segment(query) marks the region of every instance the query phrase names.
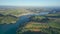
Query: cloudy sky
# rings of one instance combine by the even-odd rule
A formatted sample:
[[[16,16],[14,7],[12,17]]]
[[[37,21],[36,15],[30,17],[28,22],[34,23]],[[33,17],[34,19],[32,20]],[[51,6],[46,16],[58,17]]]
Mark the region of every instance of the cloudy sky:
[[[9,6],[60,6],[60,0],[0,0],[0,5]]]

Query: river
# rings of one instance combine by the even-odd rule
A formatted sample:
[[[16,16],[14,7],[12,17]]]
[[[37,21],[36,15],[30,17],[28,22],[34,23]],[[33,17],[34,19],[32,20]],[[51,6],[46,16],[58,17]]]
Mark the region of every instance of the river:
[[[26,21],[27,23],[31,20],[27,17],[29,16],[33,16],[33,14],[29,15],[25,15],[18,18],[20,19],[14,24],[0,24],[0,34],[16,34],[16,32],[20,25],[23,25]],[[42,14],[44,14],[43,12]],[[40,14],[39,13],[39,15],[40,15]]]
[[[0,25],[0,34],[16,34],[17,29],[18,29],[21,24],[23,25],[23,23],[28,22],[31,20],[26,16],[28,15],[24,16],[21,16],[19,19],[16,24],[6,24]]]

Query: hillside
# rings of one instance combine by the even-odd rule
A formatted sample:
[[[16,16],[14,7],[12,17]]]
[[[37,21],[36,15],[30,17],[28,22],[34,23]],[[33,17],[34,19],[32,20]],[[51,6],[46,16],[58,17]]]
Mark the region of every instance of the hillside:
[[[22,9],[15,8],[17,9],[9,8],[11,9],[0,9],[0,24],[8,23],[6,24],[12,23],[16,23],[16,21],[20,18],[18,17],[25,15],[32,14],[34,13],[27,11],[29,10],[24,9],[20,8]]]
[[[6,15],[0,14],[0,24],[7,24],[16,23],[16,22],[18,19],[18,17],[11,15]]]
[[[26,34],[37,34],[38,31],[38,34],[41,34],[42,33],[42,34],[60,34],[60,21],[59,20],[60,20],[60,17],[59,18],[54,18],[53,20],[52,17],[45,17],[45,16],[34,16],[29,18],[31,18],[31,21],[29,22],[25,25],[23,27],[22,26],[18,29],[17,34],[25,34],[26,33]],[[53,14],[55,16],[55,15]],[[50,15],[51,16],[51,15]],[[22,28],[21,27],[22,27]],[[39,33],[40,32],[40,33]]]
[[[30,12],[30,11],[23,8],[18,8],[14,9],[13,8],[9,9],[2,9],[0,10],[0,14],[9,15],[7,14],[13,15],[18,17],[24,15],[32,14],[34,12]]]

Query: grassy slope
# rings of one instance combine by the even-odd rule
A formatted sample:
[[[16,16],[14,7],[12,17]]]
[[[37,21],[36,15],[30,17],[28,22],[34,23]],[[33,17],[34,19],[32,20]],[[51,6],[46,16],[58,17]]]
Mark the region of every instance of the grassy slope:
[[[19,31],[18,34],[20,34],[24,32],[30,31],[34,32],[32,31],[36,31],[37,33],[37,31],[44,32],[48,34],[60,34],[60,20],[59,22],[60,18],[56,18],[52,20],[52,17],[51,19],[49,18],[48,17],[49,20],[44,23],[42,22],[38,22],[37,18],[38,19],[40,20],[44,19],[42,16],[35,16],[33,19],[32,17],[33,21],[33,22],[30,22]],[[52,14],[53,16],[55,15],[53,14]],[[35,20],[37,22],[34,22]],[[51,16],[51,15],[50,14],[50,16]],[[40,18],[42,19],[39,19]],[[45,20],[43,20],[43,21],[44,21]],[[47,22],[47,23],[46,24],[46,22]]]
[[[12,23],[16,23],[16,22],[19,16],[22,16],[28,13],[28,14],[32,12],[30,12],[24,9],[3,9],[5,10],[0,10],[0,14],[4,15],[2,16],[0,16],[0,24],[8,23],[6,24]],[[8,15],[13,15],[11,16],[6,16]],[[16,16],[17,18],[15,18]],[[13,16],[15,17],[12,17]]]
[[[6,10],[1,10],[0,13],[5,15],[9,14],[17,16],[19,16],[23,14],[23,15],[29,13],[33,13],[25,9],[8,9]]]
[[[0,16],[0,24],[1,24],[7,23],[5,24],[13,23],[17,23],[15,22],[19,19],[16,17],[16,18],[11,16],[3,15],[5,16]]]

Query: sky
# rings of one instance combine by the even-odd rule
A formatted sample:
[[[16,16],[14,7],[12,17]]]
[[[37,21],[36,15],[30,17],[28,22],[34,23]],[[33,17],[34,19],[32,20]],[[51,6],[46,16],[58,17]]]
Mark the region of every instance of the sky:
[[[60,6],[60,3],[59,5],[60,1],[60,0],[0,0],[0,5],[7,6]]]

